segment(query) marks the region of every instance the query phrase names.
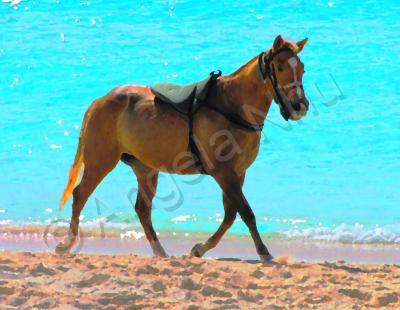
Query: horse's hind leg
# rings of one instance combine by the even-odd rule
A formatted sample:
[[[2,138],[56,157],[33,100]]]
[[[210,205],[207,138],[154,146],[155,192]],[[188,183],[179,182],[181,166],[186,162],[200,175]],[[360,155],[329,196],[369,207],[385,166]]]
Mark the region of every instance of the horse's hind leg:
[[[57,253],[64,253],[69,252],[76,242],[78,234],[79,224],[79,216],[87,200],[97,186],[103,179],[115,166],[119,162],[120,154],[117,149],[113,149],[108,147],[90,149],[90,146],[85,148],[84,157],[84,172],[80,184],[74,189],[73,194],[72,214],[70,223],[70,227],[68,235],[63,241],[57,245],[56,250]]]
[[[131,167],[136,175],[138,183],[138,192],[135,206],[135,210],[143,227],[145,235],[149,242],[153,251],[154,255],[164,257],[168,256],[167,255],[161,244],[153,227],[151,217],[152,201],[156,192],[158,180],[158,171],[152,169],[146,166],[139,161],[130,156],[123,155],[122,161]]]
[[[198,257],[202,257],[207,251],[215,247],[219,242],[228,229],[232,226],[237,214],[237,212],[234,206],[230,201],[226,195],[227,194],[223,194],[223,203],[225,212],[223,220],[220,226],[216,232],[208,239],[206,243],[202,244],[201,243],[197,244],[193,247],[191,251],[191,255]],[[244,174],[240,181],[242,186],[244,181]]]

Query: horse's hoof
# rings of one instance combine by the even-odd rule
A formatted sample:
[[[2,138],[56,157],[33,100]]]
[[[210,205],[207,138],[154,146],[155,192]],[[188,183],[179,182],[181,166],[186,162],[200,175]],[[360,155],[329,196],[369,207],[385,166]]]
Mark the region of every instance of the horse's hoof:
[[[61,242],[56,246],[55,250],[56,254],[66,254],[70,252],[71,247],[69,245],[65,245],[65,244]]]
[[[191,252],[191,256],[200,257],[201,257],[205,254],[206,250],[203,244],[199,243],[197,244],[192,248]]]
[[[260,255],[260,260],[262,263],[269,264],[275,264],[274,260],[273,262],[274,257],[270,254],[260,254],[259,257]]]
[[[151,247],[153,251],[153,254],[158,257],[168,257],[167,253],[166,253],[161,244],[158,240],[156,241],[150,242]]]
[[[153,251],[153,254],[158,257],[168,257],[168,255],[163,249],[161,250]]]

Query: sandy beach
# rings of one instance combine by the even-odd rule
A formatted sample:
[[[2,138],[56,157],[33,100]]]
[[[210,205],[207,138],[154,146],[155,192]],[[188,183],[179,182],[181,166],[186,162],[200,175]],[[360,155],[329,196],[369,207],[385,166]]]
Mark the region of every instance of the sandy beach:
[[[106,255],[84,254],[59,256],[51,253],[39,253],[2,251],[0,255],[0,302],[3,309],[31,308],[94,309],[102,308],[113,309],[127,308],[136,309],[264,309],[275,309],[296,307],[326,309],[357,309],[367,307],[383,307],[396,309],[400,308],[400,265],[354,264],[342,261],[313,263],[296,262],[284,257],[278,257],[274,264],[264,265],[256,261],[249,261],[234,259],[202,259],[183,256],[177,257],[161,258],[131,255]]]
[[[1,0],[0,37],[0,172],[0,309],[109,309],[230,309],[346,309],[400,309],[400,142],[399,109],[400,62],[394,59],[400,54],[400,1],[249,1],[58,1]]]

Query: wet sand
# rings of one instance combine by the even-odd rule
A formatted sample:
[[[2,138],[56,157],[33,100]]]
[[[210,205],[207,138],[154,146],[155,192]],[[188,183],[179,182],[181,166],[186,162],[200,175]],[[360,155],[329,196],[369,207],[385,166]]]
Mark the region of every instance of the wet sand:
[[[335,242],[326,242],[265,238],[266,243],[271,253],[275,256],[287,256],[297,261],[332,261],[343,260],[356,263],[400,264],[400,246],[395,244],[346,244]],[[142,236],[137,239],[133,237],[127,238],[121,238],[119,234],[108,231],[103,237],[96,233],[83,235],[74,250],[75,254],[80,253],[118,255],[127,255],[134,254],[151,256],[152,252],[146,239]],[[50,233],[45,237],[43,233],[44,229],[39,230],[36,228],[31,231],[11,231],[0,233],[0,250],[11,251],[53,252],[58,242],[63,239],[65,232],[61,230],[61,235],[58,237]],[[258,259],[253,242],[249,235],[239,235],[226,234],[217,247],[206,253],[206,258],[237,258],[254,260]],[[203,242],[208,239],[209,235],[200,233],[194,234],[177,233],[174,235],[169,232],[163,232],[159,236],[162,244],[169,255],[181,256],[189,254],[191,249],[196,243]]]
[[[38,253],[2,251],[0,255],[0,303],[3,308],[28,308],[97,309],[101,308],[114,309],[126,308],[137,309],[262,309],[296,308],[343,309],[369,307],[383,307],[396,309],[400,308],[400,265],[353,264],[342,262],[295,262],[282,257],[276,259],[274,264],[263,265],[258,262],[230,259],[203,259],[188,257],[179,257],[161,258],[130,255],[105,255],[85,254],[60,256],[52,253]]]

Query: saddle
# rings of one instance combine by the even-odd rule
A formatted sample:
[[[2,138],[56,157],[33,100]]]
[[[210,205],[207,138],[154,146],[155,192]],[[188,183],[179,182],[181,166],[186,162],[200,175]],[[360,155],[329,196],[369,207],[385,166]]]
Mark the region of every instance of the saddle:
[[[151,87],[151,91],[155,96],[155,100],[159,102],[169,104],[178,111],[189,116],[195,113],[206,99],[208,92],[213,81],[222,74],[219,70],[217,73],[213,72],[205,79],[199,82],[184,85],[180,85],[169,83],[160,83]]]
[[[182,113],[188,117],[189,137],[189,146],[188,146],[197,169],[200,173],[207,174],[201,162],[200,151],[195,141],[193,130],[193,118],[195,113],[206,100],[210,88],[213,82],[221,75],[221,71],[211,72],[207,78],[199,82],[186,85],[180,85],[168,83],[160,83],[150,88],[152,93],[155,95],[155,103],[169,104],[179,112]]]

